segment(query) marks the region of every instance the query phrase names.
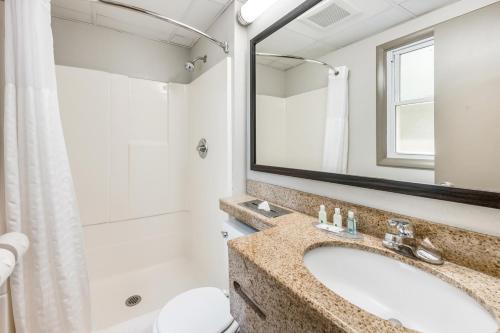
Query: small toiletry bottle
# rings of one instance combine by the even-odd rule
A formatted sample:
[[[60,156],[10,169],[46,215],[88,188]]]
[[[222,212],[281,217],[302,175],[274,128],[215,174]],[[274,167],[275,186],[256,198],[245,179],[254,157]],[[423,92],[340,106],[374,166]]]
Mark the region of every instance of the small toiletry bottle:
[[[320,205],[319,218],[319,223],[322,224],[327,223],[327,214],[324,205]]]
[[[348,233],[355,235],[357,232],[357,221],[352,211],[348,211],[348,215],[347,222]]]
[[[335,208],[335,212],[333,218],[333,226],[336,228],[342,228],[342,218],[340,210],[340,208]]]

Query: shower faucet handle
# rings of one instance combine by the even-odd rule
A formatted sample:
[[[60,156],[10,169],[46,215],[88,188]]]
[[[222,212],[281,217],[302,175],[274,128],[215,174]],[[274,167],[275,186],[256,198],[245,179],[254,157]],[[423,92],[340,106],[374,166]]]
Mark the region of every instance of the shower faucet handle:
[[[200,157],[204,159],[207,155],[208,153],[208,149],[207,140],[203,138],[199,140],[199,142],[196,148],[196,149],[198,152]]]

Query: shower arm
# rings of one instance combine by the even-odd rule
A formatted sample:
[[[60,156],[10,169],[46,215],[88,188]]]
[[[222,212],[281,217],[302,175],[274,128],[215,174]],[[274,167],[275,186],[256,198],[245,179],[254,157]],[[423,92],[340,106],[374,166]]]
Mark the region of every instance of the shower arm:
[[[291,55],[285,55],[270,53],[265,53],[257,52],[256,54],[257,56],[272,57],[279,58],[292,59],[299,60],[310,63],[319,64],[329,68],[330,69],[334,71],[334,75],[338,75],[340,73],[339,72],[336,68],[329,64],[328,63],[317,60]]]
[[[161,20],[193,32],[201,36],[206,38],[214,44],[222,48],[227,55],[229,52],[229,46],[228,42],[224,41],[222,42],[200,30],[183,23],[159,14],[155,12],[139,7],[112,0],[92,0],[90,1],[117,7],[124,9],[151,16]]]

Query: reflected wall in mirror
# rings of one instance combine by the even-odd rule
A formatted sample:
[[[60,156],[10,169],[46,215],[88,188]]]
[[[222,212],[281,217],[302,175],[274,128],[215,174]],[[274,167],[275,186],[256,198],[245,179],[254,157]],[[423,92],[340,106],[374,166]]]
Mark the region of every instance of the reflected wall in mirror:
[[[439,192],[442,199],[500,207],[500,132],[497,128],[500,124],[500,1],[454,0],[408,0],[403,2],[383,0],[325,0],[306,2],[303,7],[291,13],[252,41],[252,120],[252,169],[343,183],[375,188],[374,184],[389,184],[387,190],[421,184],[416,194],[430,197],[423,190]],[[475,193],[476,195],[489,196],[488,203],[471,200]],[[470,198],[447,198],[447,192]],[[351,178],[339,175],[357,176]]]

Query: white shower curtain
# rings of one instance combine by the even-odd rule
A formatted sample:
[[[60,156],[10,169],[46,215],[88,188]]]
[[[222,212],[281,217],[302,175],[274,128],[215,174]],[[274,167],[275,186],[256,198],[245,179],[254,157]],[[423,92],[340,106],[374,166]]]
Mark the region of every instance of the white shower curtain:
[[[346,66],[336,67],[338,74],[331,70],[329,72],[327,94],[327,104],[324,139],[322,171],[327,172],[345,174],[347,173],[349,137],[348,131],[349,127],[348,100],[348,78],[349,70]]]
[[[50,13],[50,0],[5,0],[5,72],[4,149],[6,217],[8,231],[19,231],[25,233],[31,241],[31,248],[16,269],[11,280],[16,333],[90,333],[88,282],[84,258],[82,230],[63,135],[58,106]]]

